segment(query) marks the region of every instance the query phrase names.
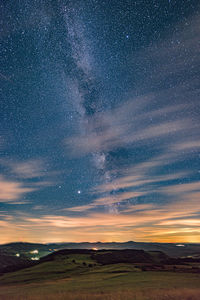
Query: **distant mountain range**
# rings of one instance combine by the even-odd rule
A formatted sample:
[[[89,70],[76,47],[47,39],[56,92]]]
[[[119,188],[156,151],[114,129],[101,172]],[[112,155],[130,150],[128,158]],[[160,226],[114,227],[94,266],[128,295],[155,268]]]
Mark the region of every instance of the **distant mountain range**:
[[[169,243],[148,243],[129,241],[121,243],[116,242],[104,243],[99,242],[91,243],[87,242],[77,243],[51,243],[47,244],[29,243],[25,243],[21,242],[5,244],[0,246],[0,255],[8,255],[15,256],[19,258],[27,258],[33,260],[37,260],[41,257],[45,256],[53,252],[64,249],[92,249],[96,250],[109,249],[114,249],[118,250],[127,249],[131,249],[149,251],[161,251],[170,256],[171,257],[187,257],[189,256],[200,257],[200,244],[189,244],[185,243],[181,244]]]

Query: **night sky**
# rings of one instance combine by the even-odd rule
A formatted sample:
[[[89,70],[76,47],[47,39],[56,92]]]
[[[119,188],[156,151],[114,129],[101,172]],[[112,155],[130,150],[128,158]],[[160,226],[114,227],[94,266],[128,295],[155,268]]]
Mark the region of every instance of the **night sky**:
[[[200,63],[200,8],[199,1],[181,0],[89,0],[75,1],[9,0],[1,2],[0,40],[1,44],[0,93],[0,243],[15,241],[46,242],[119,241],[200,242]]]

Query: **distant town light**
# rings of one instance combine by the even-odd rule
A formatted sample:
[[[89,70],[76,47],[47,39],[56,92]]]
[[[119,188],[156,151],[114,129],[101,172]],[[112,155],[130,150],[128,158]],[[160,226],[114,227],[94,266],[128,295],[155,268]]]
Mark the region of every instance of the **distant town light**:
[[[20,253],[16,253],[16,257],[20,257]]]
[[[97,251],[99,249],[95,247],[91,249]]]
[[[39,260],[39,258],[37,257],[32,257],[31,260]]]
[[[38,254],[40,252],[36,249],[29,252],[32,254]]]

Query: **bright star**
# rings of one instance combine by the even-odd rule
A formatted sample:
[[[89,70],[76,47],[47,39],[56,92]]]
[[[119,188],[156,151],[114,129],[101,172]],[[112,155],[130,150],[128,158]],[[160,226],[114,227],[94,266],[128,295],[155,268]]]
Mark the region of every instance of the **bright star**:
[[[80,192],[82,191],[78,190],[78,194],[82,193]]]

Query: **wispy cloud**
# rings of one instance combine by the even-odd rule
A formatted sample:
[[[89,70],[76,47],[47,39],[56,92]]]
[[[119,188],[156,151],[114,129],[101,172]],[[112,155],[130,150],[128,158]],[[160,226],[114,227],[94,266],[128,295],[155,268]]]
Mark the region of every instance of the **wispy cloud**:
[[[56,184],[57,180],[55,177],[58,173],[54,171],[48,170],[46,166],[45,167],[45,162],[40,159],[33,159],[25,161],[19,161],[11,159],[3,158],[0,161],[0,166],[4,169],[3,174],[5,175],[0,175],[0,202],[3,202],[11,204],[24,204],[29,203],[25,199],[26,194],[32,192],[37,191],[46,187]]]
[[[127,201],[127,200],[135,198],[145,194],[145,192],[126,192],[116,195],[111,196],[113,195],[98,198],[91,203],[87,205],[79,206],[72,207],[65,210],[72,211],[82,212],[87,210],[96,208],[100,206],[108,206],[114,204],[120,203],[123,201]]]
[[[193,181],[195,182],[191,182],[182,184],[171,185],[166,187],[161,187],[161,190],[166,193],[171,194],[179,194],[177,195],[183,194],[185,196],[190,193],[199,191],[200,193],[200,181]]]
[[[198,151],[200,148],[200,140],[191,140],[193,139],[184,141],[179,141],[173,145],[172,146],[172,150],[179,151],[191,152],[191,150],[194,151]]]
[[[198,211],[200,211],[199,193],[194,192],[188,202],[188,199],[174,203],[167,203],[163,205],[155,204],[149,204],[129,205],[120,214],[92,212],[84,216],[77,215],[73,216],[59,215],[43,215],[19,214],[9,218],[2,219],[2,225],[8,235],[1,238],[4,240],[13,239],[14,232],[17,232],[16,236],[19,241],[19,236],[24,237],[20,240],[28,240],[44,242],[50,242],[49,237],[46,236],[46,231],[51,232],[51,241],[86,241],[84,240],[93,241],[100,240],[105,241],[109,241],[113,240],[117,241],[136,240],[150,241],[191,242],[197,242],[200,237],[199,228],[199,215]]]
[[[108,207],[110,205],[117,204],[117,208],[116,212],[120,212],[125,206],[126,202],[138,202],[138,199],[144,196],[148,198],[153,193],[157,193],[159,198],[158,202],[163,202],[165,198],[169,201],[175,198],[181,200],[182,194],[194,191],[198,186],[199,182],[196,182],[188,184],[176,184],[177,180],[183,180],[189,176],[190,171],[182,171],[163,174],[162,167],[171,163],[169,162],[177,160],[176,156],[173,152],[163,155],[157,156],[147,161],[136,164],[125,169],[120,170],[121,176],[108,182],[93,187],[90,192],[94,199],[86,205],[70,207],[65,209],[69,211],[80,212],[96,209],[100,206]],[[150,201],[152,201],[152,197],[150,197]],[[181,188],[183,191],[181,194]],[[179,192],[179,195],[176,193]]]
[[[20,161],[8,159],[5,158],[0,160],[0,164],[5,167],[8,168],[10,173],[20,178],[27,179],[35,178],[38,177],[42,177],[46,175],[47,167],[46,169],[45,164],[42,160],[38,159],[32,159],[24,161]]]
[[[32,192],[37,189],[30,187],[28,187],[22,183],[21,182],[13,181],[6,180],[3,176],[0,176],[0,202],[16,203],[15,202],[15,200],[19,199],[19,198],[24,196],[27,192],[28,193]]]
[[[65,142],[74,155],[85,155],[89,153],[108,151],[119,147],[131,145],[133,147],[140,145],[146,144],[153,139],[160,144],[164,144],[165,140],[167,141],[169,137],[177,138],[182,132],[188,132],[196,127],[192,120],[187,117],[176,120],[171,120],[173,114],[176,114],[178,110],[180,111],[182,105],[173,107],[166,107],[162,109],[153,109],[148,112],[145,111],[143,105],[140,104],[138,99],[132,99],[131,101],[124,104],[111,112],[101,113],[97,114],[93,117],[91,117],[88,127],[84,134],[77,135],[67,139]],[[151,97],[146,99],[146,109],[149,104]]]

